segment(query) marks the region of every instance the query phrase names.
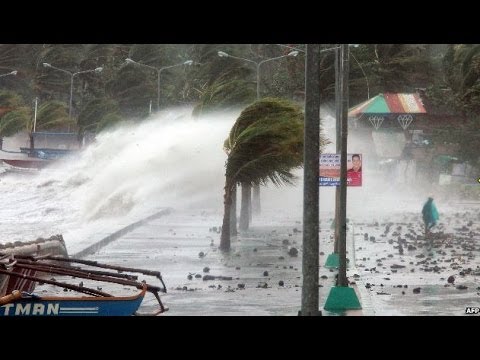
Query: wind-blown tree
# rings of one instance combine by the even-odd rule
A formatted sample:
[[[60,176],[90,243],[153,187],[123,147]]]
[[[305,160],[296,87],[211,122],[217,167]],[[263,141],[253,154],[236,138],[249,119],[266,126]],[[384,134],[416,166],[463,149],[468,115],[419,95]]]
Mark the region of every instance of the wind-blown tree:
[[[473,116],[463,123],[450,124],[443,127],[434,128],[432,131],[432,139],[433,143],[438,143],[442,144],[445,143],[458,144],[458,147],[454,154],[459,160],[468,162],[472,165],[476,166],[480,166],[480,157],[478,151],[478,147],[474,145],[480,143],[480,134],[479,132],[480,116]]]
[[[6,89],[13,91],[19,94],[25,99],[34,99],[37,88],[35,80],[38,68],[43,67],[40,61],[44,48],[42,44],[0,44],[0,72],[1,74],[15,70],[17,71],[17,76],[8,76],[0,78],[0,87]]]
[[[110,98],[115,99],[118,103],[118,108],[121,115],[127,118],[146,118],[149,113],[149,104],[151,100],[155,98],[155,89],[152,83],[147,83],[147,74],[139,71],[132,65],[121,67],[114,78],[107,82],[105,86],[106,95]]]
[[[291,50],[274,44],[264,45],[221,45],[204,45],[198,48],[199,58],[204,65],[200,66],[197,72],[197,77],[202,80],[200,88],[196,88],[199,93],[199,102],[194,110],[193,115],[201,115],[210,111],[242,108],[253,102],[256,98],[257,69],[256,64],[264,60],[288,54]],[[292,98],[294,93],[299,89],[303,90],[304,85],[303,76],[304,72],[303,63],[296,58],[286,58],[279,61],[268,62],[262,65],[260,73],[260,85],[261,95],[266,94],[275,97]],[[233,57],[218,57],[218,51],[226,52]],[[240,59],[246,59],[252,61],[250,62]]]
[[[375,68],[374,75],[377,79],[373,79],[383,88],[383,91],[392,91],[396,92],[407,91],[411,91],[413,87],[422,87],[431,82],[432,73],[433,73],[432,63],[427,45],[423,44],[377,44],[373,46]]]
[[[68,103],[70,96],[70,91],[71,77],[66,73],[49,68],[43,67],[42,63],[48,63],[56,67],[73,73],[82,70],[87,70],[79,67],[83,60],[86,46],[81,44],[46,44],[41,54],[39,61],[36,77],[36,83],[41,91],[41,98],[49,100],[54,99],[60,99]],[[74,91],[80,83],[77,77],[74,86]],[[78,99],[74,98],[74,105]]]
[[[18,132],[24,130],[29,119],[30,115],[29,109],[26,107],[21,107],[14,110],[6,113],[0,117],[0,138],[12,136]]]
[[[75,124],[74,120],[68,116],[68,108],[64,102],[52,100],[41,103],[38,107],[36,121],[34,118],[33,109],[30,109],[30,115],[27,120],[26,127],[30,137],[31,147],[34,148],[33,131],[35,126],[35,131],[49,130],[66,131]]]
[[[155,69],[159,69],[183,63],[187,60],[193,60],[191,54],[191,49],[194,45],[176,44],[134,44],[130,49],[128,57],[140,63],[155,68],[151,70],[147,67],[136,64],[129,65],[134,69],[135,73],[142,73],[146,75],[143,83],[148,91],[148,102],[153,99],[153,103],[156,107],[157,92],[158,88],[158,73]],[[170,69],[166,69],[161,73],[160,94],[160,105],[165,106],[168,104],[176,103],[186,95],[186,74],[192,66],[177,66]]]
[[[218,51],[223,51],[235,56],[248,58],[252,55],[247,54],[248,47],[245,45],[225,45],[217,44],[198,46],[197,52],[199,60],[203,65],[198,67],[195,75],[197,79],[194,89],[198,94],[199,100],[193,111],[193,116],[200,116],[212,111],[220,109],[225,110],[245,107],[256,99],[255,65],[236,59],[225,59],[218,56]]]
[[[478,143],[479,139],[478,130],[480,126],[480,77],[480,44],[457,44],[455,45],[448,45],[442,63],[443,76],[439,77],[437,83],[427,89],[425,96],[429,103],[430,108],[439,113],[453,115],[459,120],[433,129],[432,134],[433,143],[449,143],[458,144],[458,149],[454,155],[462,161],[466,161],[475,166],[480,165],[477,147],[472,145]]]
[[[276,187],[285,184],[294,184],[295,178],[292,169],[302,166],[303,158],[303,113],[298,106],[286,100],[270,98],[266,98],[256,102],[245,109],[234,124],[225,143],[225,148],[228,154],[225,177],[226,176],[224,200],[224,214],[220,246],[220,250],[230,250],[230,215],[233,189],[237,184],[248,185],[265,184],[269,179]]]
[[[124,119],[117,113],[109,113],[104,116],[101,119],[97,124],[96,133],[98,133],[105,130],[110,129],[122,122]]]
[[[31,115],[31,111],[28,106],[26,106],[22,97],[18,94],[14,92],[6,90],[0,91],[0,102],[2,109],[0,116],[0,138],[11,136],[22,130],[25,130]]]
[[[480,45],[476,44],[460,44],[456,45],[449,45],[448,49],[443,60],[443,65],[445,76],[445,82],[444,86],[451,89],[454,100],[455,107],[465,115],[475,115],[480,113]]]
[[[439,64],[438,57],[438,51],[439,45],[435,44],[361,44],[357,47],[351,47],[349,84],[350,102],[355,103],[367,100],[367,82],[370,98],[382,92],[414,92],[416,88],[425,88],[434,82],[438,72],[435,65]],[[329,92],[331,99],[334,92],[334,81],[330,80]],[[326,97],[322,94],[322,99]]]
[[[196,116],[207,113],[212,110],[222,109],[223,110],[230,110],[243,107],[253,102],[255,98],[255,84],[241,79],[220,79],[215,84],[207,88],[199,103],[196,106],[193,111],[193,115]]]
[[[118,123],[122,118],[118,112],[118,105],[116,101],[109,98],[103,97],[101,98],[93,99],[86,104],[80,113],[77,122],[80,134],[83,134],[87,131],[93,133],[97,133],[107,127]]]
[[[2,91],[0,94],[0,103],[7,110],[0,115],[0,137],[7,137],[16,134],[17,132],[26,130],[31,135],[34,125],[35,120],[33,107],[25,103],[22,97],[15,93],[8,91]],[[73,125],[73,121],[68,116],[68,110],[66,104],[62,102],[53,100],[41,103],[37,110],[36,130],[63,129],[69,125]]]
[[[112,123],[120,117],[141,120],[148,117],[150,100],[155,105],[157,93],[157,71],[144,67],[125,63],[126,57],[157,68],[183,62],[188,59],[195,61],[195,66],[179,66],[162,72],[160,98],[162,107],[174,104],[198,103],[194,115],[200,115],[212,110],[242,108],[253,102],[256,97],[256,64],[233,58],[218,57],[218,51],[223,51],[233,56],[258,62],[270,58],[288,54],[293,48],[303,50],[303,44],[91,44],[0,44],[0,75],[17,69],[17,75],[0,77],[0,88],[11,90],[22,96],[29,108],[37,96],[41,103],[50,100],[62,100],[65,104],[69,103],[70,77],[66,73],[42,66],[43,62],[73,72],[93,69],[102,65],[103,70],[100,74],[91,72],[80,74],[73,79],[73,112],[75,119],[90,101],[105,97],[112,99],[118,104],[117,114],[104,123]],[[384,91],[413,91],[415,87],[427,87],[441,76],[432,76],[432,48],[443,45],[405,44],[364,44],[351,49],[350,100],[354,103],[366,100],[368,82],[371,96]],[[450,84],[458,104],[464,106],[466,111],[478,109],[479,98],[478,71],[479,57],[477,44],[444,46],[451,48],[445,57],[446,84]],[[261,95],[266,95],[301,100],[304,92],[304,64],[301,50],[299,56],[268,62],[260,67]],[[334,100],[334,51],[326,51],[322,55],[321,70],[322,98],[325,102]],[[325,44],[322,48],[328,50],[337,44]]]
[[[41,103],[38,108],[36,124],[36,130],[52,130],[50,129],[66,130],[69,125],[72,126],[75,124],[73,119],[68,116],[68,109],[67,105],[63,102],[54,100]],[[33,129],[33,123],[28,125],[28,129]],[[33,122],[33,116],[31,120]]]

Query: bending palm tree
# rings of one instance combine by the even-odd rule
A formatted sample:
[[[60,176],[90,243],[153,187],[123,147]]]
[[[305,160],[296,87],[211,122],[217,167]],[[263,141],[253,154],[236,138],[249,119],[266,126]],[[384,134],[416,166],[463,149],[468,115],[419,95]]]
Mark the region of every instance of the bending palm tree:
[[[32,108],[26,104],[20,96],[12,92],[6,91],[0,92],[0,102],[5,105],[10,110],[0,115],[0,137],[6,137],[11,136],[23,130],[27,130],[31,134],[33,130],[34,117]],[[53,100],[45,102],[39,107],[36,124],[37,129],[45,129],[43,130],[65,127],[73,124],[72,120],[68,117],[67,108],[65,103]]]
[[[285,100],[265,98],[246,108],[241,114],[232,128],[229,136],[225,142],[225,148],[228,154],[226,169],[226,179],[224,201],[224,216],[220,246],[222,250],[230,250],[230,215],[232,199],[232,191],[238,183],[244,185],[265,184],[269,179],[277,186],[284,184],[293,184],[295,179],[291,170],[302,165],[303,159],[303,114],[299,107]],[[240,222],[248,222],[248,216],[245,217]]]

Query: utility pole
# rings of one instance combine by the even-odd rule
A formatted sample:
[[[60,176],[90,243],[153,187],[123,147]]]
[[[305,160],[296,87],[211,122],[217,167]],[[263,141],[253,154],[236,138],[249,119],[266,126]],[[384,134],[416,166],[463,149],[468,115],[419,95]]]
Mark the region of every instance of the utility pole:
[[[336,104],[340,109],[340,114],[341,144],[340,153],[341,157],[340,170],[339,212],[336,221],[339,225],[338,251],[339,259],[339,269],[337,282],[336,286],[332,288],[327,298],[324,309],[328,311],[342,311],[350,309],[360,309],[362,308],[354,289],[348,286],[348,280],[346,274],[346,232],[347,228],[346,217],[347,187],[347,150],[348,128],[348,101],[349,93],[348,89],[349,75],[349,48],[347,44],[341,44],[339,51],[339,65],[340,102]]]
[[[319,292],[318,288],[319,280],[319,167],[320,111],[320,44],[307,44],[306,49],[305,104],[304,145],[304,181],[303,214],[303,249],[302,268],[303,280],[300,316],[314,316],[321,315],[319,308]]]
[[[341,151],[341,133],[340,129],[341,125],[341,115],[342,117],[341,106],[336,105],[342,101],[340,89],[340,56],[339,54],[341,49],[337,48],[335,50],[335,100],[336,108],[335,106],[336,116],[336,154],[339,154]],[[336,185],[335,194],[335,215],[334,219],[335,223],[334,244],[334,254],[338,254],[339,251],[338,246],[339,242],[340,226],[340,217],[339,213],[340,209],[340,187]]]
[[[340,197],[339,195],[340,206],[338,222],[340,226],[338,250],[339,252],[339,263],[338,286],[348,286],[348,283],[346,275],[346,230],[347,226],[346,221],[347,184],[347,149],[348,127],[348,101],[349,93],[348,89],[349,75],[349,49],[348,44],[342,44],[339,51],[340,63],[340,75],[341,111],[341,155],[340,178]]]
[[[33,132],[37,131],[36,130],[37,113],[38,103],[38,97],[35,97],[34,104],[34,115]]]
[[[38,103],[38,97],[35,97],[34,102],[34,115],[32,131],[31,130],[29,134],[30,146],[30,155],[33,155],[34,147],[35,149],[34,140],[34,134],[36,130],[37,115]]]

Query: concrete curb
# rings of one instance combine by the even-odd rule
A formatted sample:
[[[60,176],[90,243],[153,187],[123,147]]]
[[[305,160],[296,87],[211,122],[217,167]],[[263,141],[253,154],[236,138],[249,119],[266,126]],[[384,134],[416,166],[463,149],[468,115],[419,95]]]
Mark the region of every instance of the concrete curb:
[[[170,214],[174,210],[171,208],[166,208],[156,213],[138,221],[131,224],[121,229],[102,239],[82,250],[71,256],[77,258],[82,258],[86,256],[91,255],[95,253],[99,250],[122,236],[143,225],[150,221],[158,218],[162,216]]]

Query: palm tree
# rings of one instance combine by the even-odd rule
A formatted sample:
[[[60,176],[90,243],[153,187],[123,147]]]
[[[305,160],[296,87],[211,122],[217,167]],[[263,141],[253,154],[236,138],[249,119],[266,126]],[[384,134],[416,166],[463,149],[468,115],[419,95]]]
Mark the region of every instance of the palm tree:
[[[479,113],[480,107],[480,45],[476,44],[460,44],[458,45],[450,45],[444,59],[443,64],[445,75],[445,81],[447,86],[452,89],[455,100],[456,107],[462,112],[467,115],[475,115]]]
[[[225,61],[218,55],[218,51],[223,51],[242,57],[248,56],[244,54],[248,51],[249,47],[245,45],[210,45],[197,46],[197,56],[204,65],[199,67],[196,74],[198,80],[196,85],[193,89],[198,92],[199,100],[193,111],[193,116],[200,116],[212,111],[218,110],[237,109],[242,108],[252,103],[256,97],[256,86],[254,76],[254,68],[249,64],[242,61]]]
[[[122,119],[118,112],[118,103],[114,100],[108,97],[98,97],[87,102],[80,113],[77,122],[80,134],[84,134],[86,131],[94,133],[97,133],[109,126],[114,125]]]
[[[25,129],[29,116],[29,108],[25,104],[23,98],[15,92],[7,90],[2,90],[0,93],[0,103],[2,110],[0,113],[0,137],[6,137],[11,136],[21,130]]]
[[[451,143],[458,144],[458,150],[454,155],[463,161],[467,161],[474,166],[479,164],[477,147],[471,145],[479,142],[478,130],[480,123],[480,119],[478,115],[480,111],[480,44],[456,44],[448,46],[442,62],[444,77],[439,83],[427,89],[426,96],[431,109],[440,113],[455,115],[457,121],[435,127],[432,131],[432,139],[434,143]]]
[[[15,93],[10,91],[0,91],[0,103],[8,110],[0,114],[0,137],[6,137],[11,136],[20,131],[25,130],[31,134],[34,126],[34,118],[33,107],[25,103],[22,97]],[[67,105],[63,102],[52,100],[54,101],[47,101],[41,104],[38,109],[36,121],[36,129],[40,129],[45,130],[63,128],[69,125],[73,125],[72,121],[68,116],[68,110]]]
[[[68,116],[68,108],[66,103],[56,100],[52,100],[41,103],[38,109],[36,124],[36,129],[43,130],[50,130],[55,129],[64,130],[70,126],[74,126],[75,121]],[[33,128],[33,118],[32,116],[27,125],[27,129],[32,132]]]
[[[240,115],[231,130],[229,136],[225,142],[225,148],[228,154],[226,166],[226,178],[224,200],[224,214],[221,238],[220,249],[229,251],[230,247],[230,225],[232,193],[237,184],[247,185],[264,184],[270,179],[275,186],[283,184],[294,184],[295,178],[291,171],[295,168],[300,167],[303,161],[303,113],[298,106],[286,100],[270,98],[264,98],[247,107]],[[248,218],[242,220],[248,222]]]

